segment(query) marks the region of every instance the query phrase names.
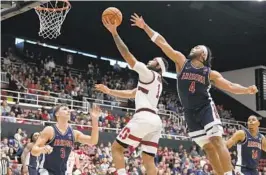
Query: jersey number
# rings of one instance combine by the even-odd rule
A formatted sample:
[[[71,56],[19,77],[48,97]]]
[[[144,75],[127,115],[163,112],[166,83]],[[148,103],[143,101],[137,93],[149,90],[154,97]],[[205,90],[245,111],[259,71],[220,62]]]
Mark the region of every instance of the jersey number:
[[[156,98],[159,98],[160,88],[160,84],[158,84],[158,86]]]
[[[119,139],[120,137],[123,141],[125,139],[129,136],[130,130],[130,129],[126,127],[126,128],[123,129],[119,135]]]
[[[60,156],[63,160],[65,157],[65,148],[61,148],[60,151]]]
[[[252,159],[257,159],[258,157],[258,150],[252,150]]]
[[[196,92],[195,91],[195,81],[192,81],[189,87],[189,91],[192,93]]]

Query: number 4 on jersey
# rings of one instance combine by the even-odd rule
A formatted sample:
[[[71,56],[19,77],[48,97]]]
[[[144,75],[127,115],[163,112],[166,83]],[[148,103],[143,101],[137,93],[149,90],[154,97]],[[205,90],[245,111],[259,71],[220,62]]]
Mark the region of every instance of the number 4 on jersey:
[[[192,81],[189,87],[189,91],[192,93],[196,92],[195,91],[195,81]]]

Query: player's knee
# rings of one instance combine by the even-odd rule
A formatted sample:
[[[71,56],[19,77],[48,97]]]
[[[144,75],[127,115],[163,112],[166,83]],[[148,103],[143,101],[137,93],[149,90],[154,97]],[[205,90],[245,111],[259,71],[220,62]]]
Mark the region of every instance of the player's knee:
[[[123,154],[124,150],[124,147],[121,145],[116,141],[112,144],[112,148],[111,148],[113,153],[116,152],[122,152]]]

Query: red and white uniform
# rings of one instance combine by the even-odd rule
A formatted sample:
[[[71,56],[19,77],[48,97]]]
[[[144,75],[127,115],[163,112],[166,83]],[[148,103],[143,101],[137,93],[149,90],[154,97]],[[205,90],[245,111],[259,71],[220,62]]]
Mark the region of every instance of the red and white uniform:
[[[150,70],[141,62],[137,62],[133,68],[139,75],[139,80],[136,93],[135,100],[136,112],[133,117],[126,126],[125,126],[117,137],[117,142],[135,147],[136,147],[141,143],[142,151],[154,155],[156,154],[158,145],[159,139],[161,135],[162,126],[162,122],[160,118],[157,114],[158,110],[157,107],[158,103],[162,90],[162,79],[161,75],[154,71]]]

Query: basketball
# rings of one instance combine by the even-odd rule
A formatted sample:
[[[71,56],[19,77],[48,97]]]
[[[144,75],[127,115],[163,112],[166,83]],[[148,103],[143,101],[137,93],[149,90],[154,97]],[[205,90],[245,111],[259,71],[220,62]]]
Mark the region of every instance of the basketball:
[[[119,26],[121,24],[122,20],[122,14],[120,10],[114,7],[110,7],[106,9],[105,9],[103,13],[102,14],[102,20],[107,19],[109,19],[112,24],[114,24],[116,20],[116,25]]]

